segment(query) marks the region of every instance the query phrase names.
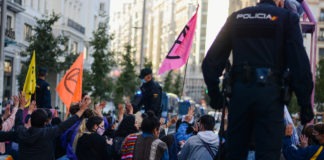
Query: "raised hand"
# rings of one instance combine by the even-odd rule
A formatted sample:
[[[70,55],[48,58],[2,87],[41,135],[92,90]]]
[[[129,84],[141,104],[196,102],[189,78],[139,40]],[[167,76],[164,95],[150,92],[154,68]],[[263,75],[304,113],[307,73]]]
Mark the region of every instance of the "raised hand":
[[[98,102],[97,106],[96,104],[94,108],[96,113],[100,116],[103,117],[102,112],[103,109],[106,105],[106,101],[103,101],[99,104]]]
[[[3,119],[7,119],[11,114],[10,108],[10,104],[7,104],[5,110],[5,112],[3,116]]]
[[[285,132],[285,136],[292,136],[293,132],[293,128],[292,124],[288,124],[287,126],[286,124]]]
[[[300,145],[303,149],[304,148],[308,146],[308,137],[305,135],[300,135]]]
[[[81,102],[80,105],[80,110],[86,110],[88,107],[89,109],[89,107],[91,103],[91,97],[88,95],[84,96],[84,97]]]
[[[127,102],[126,104],[126,108],[127,114],[133,114],[134,110],[133,112],[133,107],[131,103]]]
[[[194,112],[195,108],[196,107],[193,106],[189,107],[187,115],[192,116],[194,115]]]
[[[20,92],[19,96],[19,100],[20,106],[19,107],[20,109],[24,109],[27,103],[27,101],[25,97],[25,94],[21,94]]]
[[[13,96],[12,98],[14,102],[14,106],[17,107],[19,104],[19,97],[17,96]]]
[[[30,114],[37,109],[36,102],[35,100],[32,100],[29,106],[28,110],[28,114]]]

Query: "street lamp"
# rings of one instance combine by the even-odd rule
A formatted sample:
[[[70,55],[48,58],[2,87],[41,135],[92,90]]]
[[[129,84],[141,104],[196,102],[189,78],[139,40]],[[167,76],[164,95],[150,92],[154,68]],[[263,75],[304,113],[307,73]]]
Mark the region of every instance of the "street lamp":
[[[144,66],[144,50],[145,34],[145,25],[146,17],[145,19],[146,15],[145,17],[146,13],[146,0],[143,0],[143,7],[142,22],[142,31],[141,46],[140,61],[140,68],[141,70]]]

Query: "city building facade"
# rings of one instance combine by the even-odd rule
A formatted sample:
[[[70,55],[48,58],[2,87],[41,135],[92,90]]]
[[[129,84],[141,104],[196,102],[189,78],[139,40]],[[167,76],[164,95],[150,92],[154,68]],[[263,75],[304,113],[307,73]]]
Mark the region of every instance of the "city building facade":
[[[78,54],[83,51],[86,54],[84,68],[89,70],[93,61],[91,54],[93,50],[89,45],[89,41],[91,40],[93,31],[96,30],[100,23],[108,23],[107,19],[110,12],[110,0],[98,0],[94,1],[84,0],[57,0],[53,1],[43,0],[7,0],[7,13],[5,39],[5,45],[4,52],[5,56],[4,69],[4,75],[3,80],[4,84],[3,93],[3,100],[9,99],[13,95],[18,95],[18,82],[17,78],[20,73],[22,64],[24,62],[29,58],[20,54],[29,46],[30,38],[34,32],[32,29],[36,24],[36,18],[40,19],[50,15],[53,11],[60,16],[60,20],[53,26],[53,34],[57,36],[62,35],[67,36],[68,40],[68,52],[65,54]],[[63,75],[63,73],[59,74],[49,74],[48,80],[51,86],[52,98],[52,106],[62,106],[55,91],[55,87]],[[64,56],[59,60],[64,61]]]
[[[317,61],[324,58],[324,1],[322,0],[307,0],[308,3],[314,15],[317,22],[318,39],[317,40],[317,53],[318,53],[317,57]],[[310,40],[308,40],[308,43],[310,43]]]
[[[206,51],[205,45],[208,7],[208,2],[211,0],[167,0],[145,0],[145,10],[143,10],[144,2],[143,0],[133,0],[126,3],[124,3],[122,9],[111,14],[112,18],[110,32],[115,38],[112,43],[111,48],[113,50],[122,53],[126,44],[130,45],[135,49],[134,56],[136,62],[141,62],[141,53],[147,59],[145,60],[152,62],[152,66],[153,72],[158,81],[162,82],[164,77],[166,74],[159,76],[157,72],[166,55],[172,46],[178,35],[195,12],[198,2],[200,6],[198,14],[196,33],[187,67],[183,67],[179,70],[175,70],[176,73],[181,73],[182,77],[186,75],[184,87],[183,96],[187,96],[198,102],[204,95],[204,90],[205,86],[201,72],[201,63]],[[143,27],[143,13],[145,13],[145,22]],[[141,47],[143,47],[143,54],[141,51]],[[142,43],[142,33],[144,38]],[[140,67],[135,70],[139,71]]]

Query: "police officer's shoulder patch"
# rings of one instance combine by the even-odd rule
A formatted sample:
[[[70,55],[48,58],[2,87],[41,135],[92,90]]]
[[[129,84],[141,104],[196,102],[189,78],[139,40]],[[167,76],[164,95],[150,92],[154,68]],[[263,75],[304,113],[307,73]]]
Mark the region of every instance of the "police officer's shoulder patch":
[[[47,90],[50,90],[50,86],[47,86]]]

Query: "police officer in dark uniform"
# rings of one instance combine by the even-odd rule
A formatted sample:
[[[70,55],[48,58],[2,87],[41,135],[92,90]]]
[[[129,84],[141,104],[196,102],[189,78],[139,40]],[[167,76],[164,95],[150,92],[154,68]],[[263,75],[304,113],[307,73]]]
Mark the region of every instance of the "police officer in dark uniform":
[[[150,110],[154,112],[156,116],[161,117],[162,109],[161,103],[162,101],[162,89],[160,85],[156,82],[153,80],[152,71],[150,68],[145,68],[141,70],[139,77],[140,78],[142,82],[142,86],[140,87],[141,93],[141,95],[131,103],[134,109],[134,113],[135,113],[139,110],[142,105],[144,105],[145,112],[149,111]]]
[[[46,73],[47,75],[47,70],[44,68],[39,68],[38,73],[38,77],[36,83],[37,83],[36,88],[36,103],[38,108],[47,108],[51,109],[51,96],[50,87],[49,83],[45,81]]]
[[[302,124],[304,125],[312,120],[314,116],[311,104],[311,95],[313,87],[312,77],[309,60],[303,44],[303,39],[297,14],[293,13],[283,7],[284,0],[261,0],[257,6],[245,8],[234,13],[230,16],[210,48],[203,62],[202,67],[205,82],[208,88],[208,93],[211,99],[210,104],[212,107],[218,109],[222,107],[223,98],[219,88],[219,78],[222,74],[231,52],[233,57],[231,73],[231,83],[232,91],[228,108],[228,123],[226,145],[226,160],[241,160],[246,159],[248,151],[249,142],[255,141],[256,160],[278,160],[280,156],[280,152],[282,145],[282,139],[284,135],[284,121],[283,117],[284,113],[281,89],[282,74],[289,68],[291,77],[290,85],[297,97],[298,103],[301,107],[300,114]]]

